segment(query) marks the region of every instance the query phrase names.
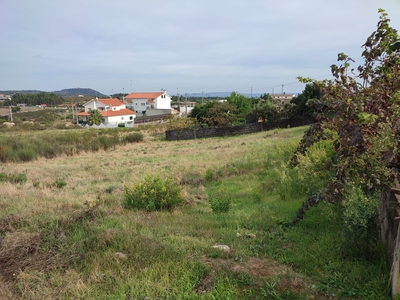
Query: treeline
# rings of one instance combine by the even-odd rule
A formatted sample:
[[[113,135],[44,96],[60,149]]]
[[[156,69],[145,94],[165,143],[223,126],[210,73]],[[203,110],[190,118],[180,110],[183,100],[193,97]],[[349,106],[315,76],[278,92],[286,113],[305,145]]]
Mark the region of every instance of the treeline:
[[[266,93],[257,98],[253,97],[249,98],[244,95],[233,92],[226,98],[227,102],[208,101],[201,105],[197,105],[190,111],[189,116],[195,120],[202,127],[225,127],[255,122],[260,121],[265,122],[269,122],[305,116],[313,116],[314,110],[307,105],[307,101],[312,101],[321,97],[320,91],[318,87],[310,84],[307,84],[303,92],[286,104],[282,105],[273,101],[272,97]]]
[[[65,101],[62,97],[53,93],[40,92],[40,93],[35,94],[21,93],[17,93],[12,96],[11,100],[7,100],[3,102],[4,107],[5,106],[15,106],[20,103],[23,103],[29,106],[33,106],[42,104],[46,104],[48,106],[53,106],[64,103]]]

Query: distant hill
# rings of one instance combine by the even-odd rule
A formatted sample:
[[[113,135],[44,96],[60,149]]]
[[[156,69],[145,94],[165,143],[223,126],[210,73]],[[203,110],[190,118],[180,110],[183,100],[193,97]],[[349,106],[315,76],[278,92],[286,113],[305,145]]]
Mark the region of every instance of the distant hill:
[[[51,92],[62,96],[77,96],[79,95],[88,96],[107,97],[109,97],[95,90],[88,88],[68,88],[70,89],[65,89],[58,91]]]
[[[64,89],[59,91],[55,91],[49,92],[50,91],[30,90],[8,90],[0,91],[0,94],[11,95],[16,93],[31,94],[37,94],[41,92],[53,93],[62,96],[76,96],[81,95],[86,96],[109,97],[95,90],[88,88],[70,88],[68,89]]]

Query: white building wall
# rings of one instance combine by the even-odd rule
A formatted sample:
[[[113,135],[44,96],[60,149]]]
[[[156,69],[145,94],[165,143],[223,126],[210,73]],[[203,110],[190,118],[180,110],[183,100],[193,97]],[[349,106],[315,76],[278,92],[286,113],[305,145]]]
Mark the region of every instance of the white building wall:
[[[95,103],[97,104],[95,105],[94,101],[89,101],[91,102],[86,103],[85,108],[85,112],[89,112],[90,110],[97,109],[104,109],[105,106],[101,103],[99,102]]]
[[[147,103],[147,99],[134,99],[136,100],[132,100],[132,103],[128,103],[126,104],[126,108],[130,109],[139,113],[142,113],[142,111],[146,111],[147,106],[146,101]]]
[[[116,116],[106,117],[105,119],[105,123],[119,123],[130,122],[134,121],[135,116],[133,115],[126,115],[122,116]],[[132,117],[132,119],[129,118]]]
[[[167,95],[165,95],[165,98],[161,98],[161,94],[155,101],[155,108],[158,109],[171,109],[171,98]]]

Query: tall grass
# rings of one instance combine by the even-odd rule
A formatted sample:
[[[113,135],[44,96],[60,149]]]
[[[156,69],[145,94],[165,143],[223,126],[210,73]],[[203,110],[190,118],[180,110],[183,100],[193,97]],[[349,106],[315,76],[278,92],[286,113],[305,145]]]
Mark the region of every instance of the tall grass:
[[[281,197],[283,181],[279,177],[279,168],[290,155],[293,144],[300,140],[304,127],[225,138],[168,142],[146,136],[143,143],[134,143],[105,152],[83,152],[79,155],[19,163],[0,164],[0,173],[11,174],[25,173],[28,181],[17,185],[7,181],[0,182],[0,234],[2,238],[0,253],[1,283],[15,299],[257,299],[388,299],[389,268],[383,255],[372,262],[345,256],[340,246],[342,222],[337,207],[324,203],[309,212],[304,220],[294,226],[287,226],[303,199],[293,192],[287,193],[284,201]],[[173,177],[182,190],[183,202],[170,211],[154,211],[128,210],[123,207],[124,186],[142,182],[145,174],[158,174],[162,177]],[[230,200],[230,209],[224,213],[214,213],[208,198],[223,197]],[[231,251],[224,252],[212,246],[227,245]],[[61,189],[53,184],[57,177],[65,184]]]
[[[40,157],[51,158],[64,155],[70,156],[89,151],[95,152],[101,150],[113,149],[118,145],[135,142],[139,142],[143,141],[143,136],[140,132],[130,133],[131,128],[115,128],[117,129],[89,130],[50,131],[46,131],[41,134],[20,134],[16,136],[4,135],[0,137],[0,162],[25,162],[34,160]]]

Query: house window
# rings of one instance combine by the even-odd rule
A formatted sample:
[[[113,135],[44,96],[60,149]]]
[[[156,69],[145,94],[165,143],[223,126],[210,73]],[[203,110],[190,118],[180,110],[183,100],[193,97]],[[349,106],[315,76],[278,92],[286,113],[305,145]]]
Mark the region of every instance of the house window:
[[[141,103],[142,107],[143,106],[147,105],[145,103]]]
[[[131,116],[130,115],[129,120],[133,120],[133,116]]]
[[[124,120],[124,117],[121,117],[121,120]]]

